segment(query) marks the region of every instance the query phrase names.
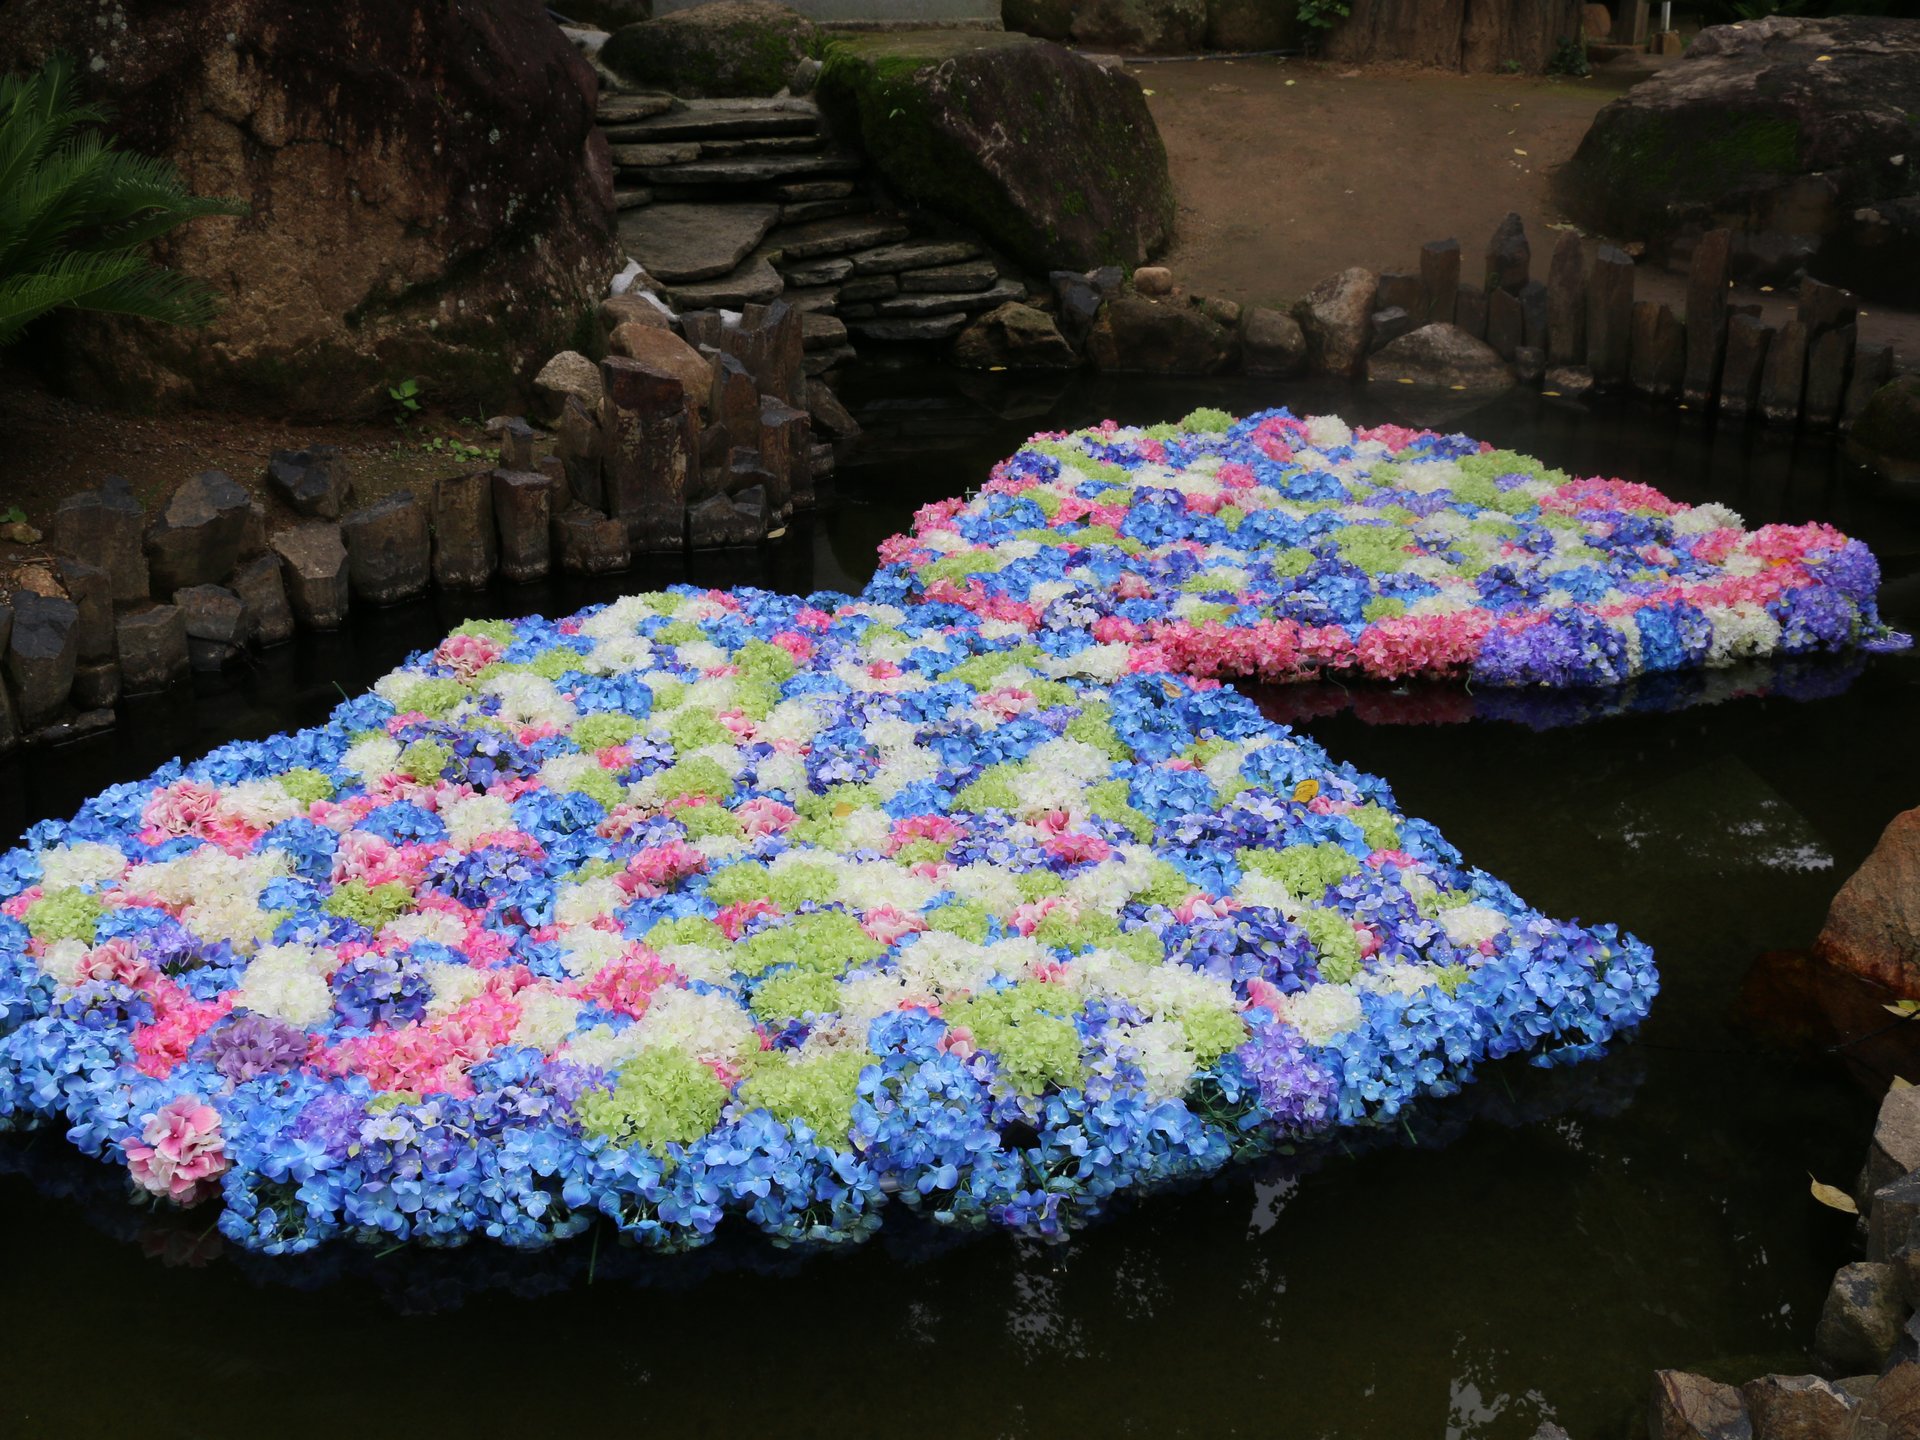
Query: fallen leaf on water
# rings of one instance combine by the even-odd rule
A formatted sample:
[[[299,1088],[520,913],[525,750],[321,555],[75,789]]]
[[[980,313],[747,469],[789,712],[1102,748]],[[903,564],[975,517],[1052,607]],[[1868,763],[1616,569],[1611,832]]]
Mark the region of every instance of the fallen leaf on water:
[[[1896,1074],[1890,1078],[1890,1090],[1895,1091],[1915,1088],[1913,1083]]]
[[[1816,63],[1831,61],[1833,57],[1829,54],[1824,54],[1816,57]]]
[[[1837,1187],[1823,1183],[1810,1175],[1810,1189],[1813,1196],[1818,1202],[1830,1208],[1850,1214],[1859,1214],[1857,1205],[1851,1196]]]
[[[1882,1006],[1887,1012],[1903,1019],[1912,1017],[1920,1012],[1920,1001],[1909,999]]]

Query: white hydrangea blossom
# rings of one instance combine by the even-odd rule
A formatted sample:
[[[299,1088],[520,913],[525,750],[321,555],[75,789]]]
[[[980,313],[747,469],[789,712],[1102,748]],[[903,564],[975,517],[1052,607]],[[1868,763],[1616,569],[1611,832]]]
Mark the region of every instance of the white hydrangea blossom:
[[[1508,928],[1506,917],[1499,912],[1488,907],[1476,905],[1465,905],[1442,911],[1439,918],[1442,927],[1452,944],[1464,948],[1472,948],[1503,933]]]
[[[1282,1018],[1296,1029],[1309,1044],[1327,1045],[1342,1034],[1359,1026],[1364,1018],[1360,1000],[1348,986],[1322,983],[1281,999]]]
[[[461,963],[433,961],[421,967],[430,986],[431,994],[427,1006],[427,1015],[436,1019],[444,1017],[484,992],[489,978],[488,972]]]
[[[346,750],[339,761],[340,767],[367,781],[392,773],[399,761],[401,748],[397,742],[385,734],[374,734],[360,740]]]
[[[324,1022],[332,1007],[332,994],[326,979],[337,965],[337,957],[330,951],[295,944],[266,947],[247,964],[236,997],[237,1006],[304,1027]]]
[[[564,926],[585,924],[602,915],[608,915],[627,903],[628,898],[612,877],[604,876],[573,884],[559,886],[555,906],[555,922]]]
[[[513,825],[512,806],[505,798],[493,795],[477,794],[456,799],[441,809],[440,815],[454,845],[469,849],[479,836],[511,829]]]
[[[127,871],[129,862],[119,848],[99,842],[75,841],[41,852],[39,857],[44,885],[48,889],[93,886],[117,880]]]
[[[511,1034],[511,1043],[549,1052],[556,1050],[570,1035],[578,1018],[582,1005],[580,1001],[549,990],[535,990],[524,993],[520,999],[522,1015]]]

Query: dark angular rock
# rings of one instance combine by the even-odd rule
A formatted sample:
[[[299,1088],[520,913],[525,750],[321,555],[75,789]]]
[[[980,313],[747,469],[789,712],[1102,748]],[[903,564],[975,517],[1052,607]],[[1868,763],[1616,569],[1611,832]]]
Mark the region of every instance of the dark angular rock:
[[[1890,1089],[1882,1100],[1856,1199],[1864,1199],[1920,1168],[1920,1090]],[[1837,896],[1818,944],[1819,953],[1827,959],[1859,932],[1859,922],[1836,918],[1836,912],[1857,911],[1889,877],[1878,876],[1879,885],[1864,887],[1847,897],[1845,907]],[[1872,858],[1843,890],[1852,889],[1874,862]],[[1893,826],[1902,826],[1903,817],[1896,817]],[[1888,843],[1885,835],[1875,854]],[[1871,970],[1855,971],[1872,976]]]
[[[1555,246],[1549,268],[1547,307],[1547,360],[1553,366],[1577,366],[1584,362],[1586,354],[1586,286],[1584,252],[1579,234],[1570,231],[1562,234]]]
[[[1593,373],[1597,385],[1619,384],[1627,378],[1630,353],[1635,276],[1632,258],[1617,248],[1603,245],[1598,252],[1588,281],[1586,334],[1588,367]]]
[[[761,396],[758,433],[761,464],[766,474],[764,485],[767,506],[774,525],[783,524],[794,508],[793,492],[798,488],[811,494],[810,461],[812,443],[810,418],[806,412],[787,405],[772,396]],[[796,468],[808,472],[796,477]]]
[[[1897,1252],[1905,1248],[1914,1223],[1920,1220],[1920,1171],[1905,1175],[1873,1191],[1867,1209],[1868,1236],[1866,1254],[1870,1261],[1892,1262]]]
[[[238,657],[250,633],[251,619],[237,594],[221,586],[203,585],[183,589],[174,593],[173,601],[184,617],[191,668],[198,671],[218,671]]]
[[[77,657],[80,662],[95,662],[112,659],[114,652],[114,608],[111,576],[105,569],[69,558],[61,558],[57,564],[62,585],[78,609]]]
[[[547,577],[551,566],[551,527],[556,481],[546,473],[495,470],[491,477],[493,513],[498,532],[500,578],[512,583],[522,583]]]
[[[265,555],[268,550],[268,537],[266,508],[258,499],[251,499],[243,526],[237,554],[237,560],[243,561]]]
[[[1405,384],[1430,390],[1464,391],[1476,394],[1493,394],[1512,388],[1515,378],[1493,347],[1454,325],[1436,324],[1420,328],[1389,345],[1368,359],[1367,380],[1377,384]]]
[[[900,277],[892,274],[881,274],[848,281],[840,289],[838,299],[842,304],[852,304],[876,302],[893,298],[901,289]]]
[[[897,343],[931,342],[949,339],[966,327],[969,317],[963,311],[919,317],[846,317],[849,331],[862,338]]]
[[[1837,423],[1845,397],[1847,376],[1855,345],[1855,327],[1851,324],[1825,330],[1812,341],[1808,356],[1805,398],[1805,418],[1808,425],[1828,429]]]
[[[1768,1375],[1740,1387],[1757,1440],[1848,1440],[1859,1400],[1823,1379],[1810,1375]]]
[[[1728,419],[1743,420],[1758,409],[1761,378],[1774,335],[1773,329],[1751,314],[1733,314],[1728,321],[1719,397],[1719,414]]]
[[[12,631],[6,654],[6,671],[18,708],[18,722],[22,731],[30,733],[56,720],[68,702],[79,649],[80,609],[67,599],[45,596],[23,589],[14,594]]]
[[[1649,1419],[1650,1440],[1753,1440],[1753,1432],[1741,1391],[1694,1374],[1669,1369],[1655,1372]]]
[[[297,622],[314,630],[338,629],[348,613],[350,592],[349,561],[340,525],[314,521],[274,534],[270,545],[280,561],[289,604]]]
[[[1538,385],[1542,382],[1546,368],[1544,351],[1538,347],[1523,346],[1516,349],[1513,359],[1516,377],[1523,384]]]
[[[603,362],[607,399],[606,457],[604,473],[609,514],[626,525],[629,553],[680,550],[686,541],[683,517],[689,478],[700,454],[700,414],[678,378],[633,360],[612,357]]]
[[[1593,390],[1593,377],[1588,370],[1580,366],[1552,366],[1547,369],[1543,378],[1544,393],[1561,398],[1581,398]]]
[[[497,436],[499,441],[499,463],[507,468],[532,469],[538,433],[523,416],[495,416],[486,423],[488,432]],[[567,399],[578,398],[570,395]]]
[[[579,577],[618,572],[627,568],[630,556],[627,527],[622,520],[605,516],[577,504],[555,515],[552,524],[552,545],[555,559],[563,573]]]
[[[898,275],[897,282],[901,290],[910,292],[959,293],[987,290],[1000,278],[991,260],[981,260],[942,264],[911,270]]]
[[[560,418],[556,448],[563,465],[572,501],[597,509],[605,504],[603,466],[605,449],[604,432],[597,417],[576,399],[570,399]],[[515,466],[503,460],[501,468],[523,473],[532,468]]]
[[[1496,229],[1486,252],[1486,289],[1497,289],[1516,294],[1529,280],[1531,249],[1520,214],[1510,212]]]
[[[116,659],[77,664],[70,696],[75,709],[89,711],[116,705],[121,691],[120,667]]]
[[[1859,1418],[1849,1440],[1902,1440],[1906,1437],[1920,1435],[1920,1361],[1903,1359],[1887,1369],[1860,1405]],[[1867,1429],[1870,1424],[1880,1427],[1877,1434]]]
[[[1544,353],[1549,322],[1547,286],[1540,281],[1529,281],[1520,289],[1519,296],[1523,317],[1523,346],[1539,349]]]
[[[1255,377],[1292,378],[1304,372],[1308,362],[1306,336],[1291,315],[1279,310],[1250,306],[1244,313],[1240,330],[1243,373]]]
[[[224,579],[236,562],[251,503],[246,491],[221,471],[206,471],[183,484],[170,499],[166,507],[149,521],[145,541],[152,590],[159,594]]]
[[[436,481],[432,496],[431,525],[433,536],[432,573],[435,584],[452,589],[482,589],[491,579],[497,563],[497,545],[492,496],[492,472],[478,471],[462,476],[442,478]]]
[[[1292,312],[1307,340],[1310,369],[1318,373],[1350,377],[1358,374],[1367,355],[1372,298],[1378,282],[1374,272],[1355,266],[1319,283],[1295,304]]]
[[[1691,261],[1686,304],[1687,353],[1682,386],[1682,398],[1687,405],[1704,407],[1716,392],[1724,351],[1732,235],[1725,227],[1707,231],[1696,245]]]
[[[966,368],[1020,370],[1074,368],[1080,359],[1047,312],[1010,300],[973,321],[954,341],[953,362]]]
[[[805,352],[838,348],[847,342],[847,333],[845,323],[831,315],[801,310],[802,345]]]
[[[1423,246],[1420,263],[1424,323],[1454,323],[1461,268],[1461,252],[1458,240],[1449,238],[1430,242]]]
[[[117,650],[124,694],[149,693],[165,689],[186,676],[190,668],[185,616],[177,606],[166,604],[125,611],[117,617]]]
[[[859,141],[877,170],[904,199],[954,217],[1037,273],[1115,263],[1136,267],[1163,248],[1172,234],[1175,209],[1164,148],[1138,83],[1055,44],[1012,33],[920,31],[837,40],[817,86],[820,102],[840,132]],[[1031,133],[1037,143],[1006,143],[1005,139]]]
[[[1641,300],[1635,304],[1633,312],[1629,377],[1633,390],[1655,398],[1671,398],[1678,394],[1685,367],[1685,330],[1668,305]]]
[[[1814,1336],[1814,1350],[1841,1373],[1877,1370],[1897,1342],[1907,1311],[1898,1289],[1894,1268],[1884,1263],[1863,1261],[1842,1266],[1830,1287]]]
[[[1454,325],[1476,339],[1484,339],[1487,333],[1489,318],[1489,294],[1483,287],[1464,284],[1457,285],[1454,309]]]
[[[804,339],[800,314],[782,300],[766,305],[750,305],[743,311],[739,325],[727,328],[720,347],[738,357],[753,377],[758,391],[794,405],[804,405],[803,363]]]
[[[337,521],[354,498],[349,466],[337,446],[317,446],[308,449],[275,451],[270,458],[267,474],[268,484],[300,515]]]
[[[1376,311],[1370,316],[1370,328],[1369,343],[1370,350],[1377,350],[1414,329],[1413,316],[1405,309],[1396,306]]]
[[[1841,428],[1851,430],[1874,394],[1891,380],[1893,372],[1893,351],[1890,345],[1859,345],[1856,349],[1841,418]]]
[[[1487,305],[1486,341],[1503,359],[1511,360],[1515,351],[1523,345],[1525,340],[1523,307],[1518,294],[1502,288],[1488,290]]]
[[[816,433],[824,434],[838,440],[850,439],[862,433],[859,424],[826,383],[814,383],[807,387],[807,409]]]
[[[273,553],[241,562],[230,579],[230,586],[245,606],[251,621],[251,641],[264,647],[283,643],[292,637],[295,627],[294,617],[288,601],[279,557]]]
[[[1795,315],[1806,325],[1810,344],[1831,330],[1856,324],[1857,304],[1851,291],[1825,283],[1808,276],[1801,279]]]
[[[1787,322],[1776,332],[1769,347],[1760,382],[1760,411],[1769,424],[1792,424],[1799,418],[1803,400],[1808,342],[1807,327],[1796,318]]]
[[[980,252],[980,246],[970,241],[921,240],[886,245],[855,253],[849,258],[855,276],[889,274],[955,265],[974,259]]]
[[[1420,275],[1410,271],[1383,271],[1379,274],[1373,308],[1377,311],[1398,307],[1415,318],[1415,325],[1425,322],[1417,317],[1424,316],[1425,294]]]
[[[427,512],[410,491],[402,490],[371,506],[352,512],[341,522],[340,533],[348,552],[348,570],[353,596],[373,605],[396,604],[425,592],[431,580],[431,543]]]
[[[67,496],[60,502],[53,519],[50,538],[52,550],[106,570],[111,577],[112,599],[123,604],[146,599],[149,592],[149,573],[144,544],[144,509],[132,495],[124,477],[109,477],[100,487]]]
[[[782,87],[814,43],[814,23],[790,8],[763,0],[726,0],[722,3],[699,5],[622,26],[604,45],[600,58],[612,71],[642,88],[664,88],[684,96],[769,96]]]
[[[1103,371],[1173,375],[1210,375],[1225,370],[1232,356],[1232,336],[1198,310],[1179,302],[1126,294],[1106,303],[1087,341],[1087,353],[1095,367]],[[1367,276],[1366,299],[1371,299],[1372,276]],[[1364,344],[1364,312],[1361,321]]]
[[[757,430],[760,407],[760,393],[746,367],[734,355],[718,352],[711,361],[711,386],[705,414],[729,436],[744,437],[751,435]],[[708,448],[703,435],[703,451]]]

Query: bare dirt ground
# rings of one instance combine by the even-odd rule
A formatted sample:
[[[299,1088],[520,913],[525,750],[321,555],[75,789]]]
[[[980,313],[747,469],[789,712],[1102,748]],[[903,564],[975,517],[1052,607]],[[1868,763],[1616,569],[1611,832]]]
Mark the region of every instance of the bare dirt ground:
[[[1437,238],[1461,240],[1463,280],[1478,280],[1485,243],[1509,210],[1526,220],[1539,279],[1564,219],[1551,197],[1551,174],[1571,157],[1597,111],[1663,62],[1641,60],[1602,67],[1589,78],[1470,75],[1406,68],[1347,69],[1299,60],[1245,59],[1133,64],[1167,147],[1178,206],[1176,243],[1166,261],[1185,292],[1282,307],[1324,278],[1350,266],[1417,270],[1421,245]],[[1907,363],[1920,358],[1920,317],[1869,306],[1859,322],[1862,341],[1891,343]],[[1683,309],[1685,277],[1642,264],[1636,293]],[[1770,324],[1789,318],[1789,294],[1740,290],[1734,298],[1760,303]]]

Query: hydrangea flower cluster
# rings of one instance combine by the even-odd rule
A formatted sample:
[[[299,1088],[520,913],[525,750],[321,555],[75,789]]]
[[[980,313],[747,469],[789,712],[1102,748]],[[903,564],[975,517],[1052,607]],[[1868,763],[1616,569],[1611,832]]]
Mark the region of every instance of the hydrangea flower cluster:
[[[1386,680],[1463,675],[1488,686],[1610,687],[1640,675],[1695,670],[1769,656],[1906,646],[1877,616],[1878,565],[1868,548],[1823,523],[1750,530],[1724,505],[1684,506],[1641,484],[1570,477],[1529,458],[1467,439],[1388,425],[1355,431],[1335,416],[1297,418],[1280,408],[1239,420],[1202,410],[1176,426],[1116,427],[1037,437],[998,468],[979,496],[923,507],[912,532],[882,546],[885,567],[868,594],[897,603],[928,603],[951,621],[970,615],[989,632],[1128,646],[1130,669],[1284,680],[1342,672]]]
[[[1645,1014],[1656,985],[1650,953],[1630,936],[1548,920],[1395,806],[1389,788],[1262,717],[1252,702],[1210,680],[1137,672],[1124,641],[987,626],[936,605],[677,589],[548,620],[469,623],[310,730],[242,743],[106,791],[0,860],[0,1122],[61,1125],[82,1152],[122,1165],[140,1190],[180,1202],[219,1196],[224,1235],[272,1255],[307,1251],[332,1238],[451,1246],[477,1236],[533,1247],[604,1222],[657,1250],[702,1245],[731,1214],[785,1243],[858,1240],[895,1204],[945,1223],[1056,1235],[1124,1191],[1173,1181],[1454,1090],[1491,1057],[1582,1058]]]

